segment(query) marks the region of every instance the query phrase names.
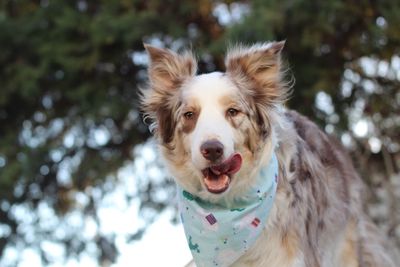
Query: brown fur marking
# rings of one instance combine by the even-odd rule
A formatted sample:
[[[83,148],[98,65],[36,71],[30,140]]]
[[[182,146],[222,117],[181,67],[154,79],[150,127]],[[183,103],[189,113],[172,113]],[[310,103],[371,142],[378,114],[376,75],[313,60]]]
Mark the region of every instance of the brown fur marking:
[[[198,117],[201,111],[200,107],[197,105],[191,105],[188,107],[184,107],[183,110],[184,110],[181,115],[182,125],[182,131],[186,134],[187,134],[191,133],[194,129],[196,125]],[[187,118],[183,115],[187,112],[193,112],[193,114],[192,118]]]
[[[160,137],[164,144],[168,144],[172,141],[177,122],[175,114],[180,102],[179,101],[180,88],[187,79],[195,75],[197,68],[197,64],[193,55],[189,51],[179,55],[170,50],[157,48],[149,45],[144,45],[151,59],[148,72],[151,91],[147,90],[142,90],[142,108],[146,117],[152,121],[156,130],[155,134]]]

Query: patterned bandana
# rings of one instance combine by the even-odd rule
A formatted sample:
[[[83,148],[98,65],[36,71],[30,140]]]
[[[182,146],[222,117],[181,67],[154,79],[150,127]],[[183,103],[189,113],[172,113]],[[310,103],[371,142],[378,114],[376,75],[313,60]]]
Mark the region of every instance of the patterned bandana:
[[[192,254],[197,267],[210,267],[215,266],[222,267],[226,267],[231,265],[247,251],[255,242],[261,233],[265,225],[266,221],[274,200],[277,187],[278,163],[275,154],[273,154],[269,164],[260,171],[255,186],[251,188],[244,198],[240,201],[235,203],[233,208],[227,208],[221,203],[210,203],[203,200],[178,187],[179,208],[187,240]]]

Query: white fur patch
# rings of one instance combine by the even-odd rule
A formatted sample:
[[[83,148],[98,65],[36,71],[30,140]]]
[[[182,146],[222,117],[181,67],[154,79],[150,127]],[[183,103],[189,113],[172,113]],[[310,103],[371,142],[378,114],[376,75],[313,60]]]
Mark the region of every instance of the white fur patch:
[[[200,113],[194,131],[190,133],[188,137],[190,144],[193,164],[199,169],[203,169],[207,167],[207,161],[202,155],[200,151],[200,146],[205,142],[211,140],[217,140],[223,144],[224,148],[223,158],[225,159],[234,153],[234,137],[233,128],[226,118],[226,107],[221,105],[221,99],[229,95],[235,94],[238,90],[226,76],[218,72],[215,72],[207,74],[199,75],[190,80],[183,88],[182,97],[185,101],[196,101],[200,108]]]

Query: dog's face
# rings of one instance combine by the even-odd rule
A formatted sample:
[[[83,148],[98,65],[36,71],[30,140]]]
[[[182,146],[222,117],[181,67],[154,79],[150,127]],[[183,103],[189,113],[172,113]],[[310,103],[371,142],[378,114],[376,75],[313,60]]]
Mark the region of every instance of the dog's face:
[[[277,106],[283,99],[286,93],[281,83],[280,52],[283,47],[282,42],[254,46],[249,48],[238,48],[228,53],[226,60],[226,73],[217,72],[195,76],[197,62],[189,52],[179,55],[169,50],[146,46],[151,60],[149,71],[150,88],[143,91],[142,103],[145,115],[154,121],[153,126],[165,159],[169,168],[177,182],[188,191],[203,198],[212,200],[222,197],[237,197],[248,188],[264,159],[270,156],[274,140],[273,121]]]

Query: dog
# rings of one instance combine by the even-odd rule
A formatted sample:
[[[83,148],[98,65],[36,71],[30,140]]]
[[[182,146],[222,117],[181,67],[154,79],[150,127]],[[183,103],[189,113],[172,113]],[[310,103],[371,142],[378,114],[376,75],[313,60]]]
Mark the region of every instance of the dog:
[[[179,53],[145,44],[150,60],[148,69],[149,83],[141,92],[141,104],[145,121],[150,121],[149,126],[159,143],[159,148],[168,169],[179,187],[193,198],[209,203],[225,203],[229,208],[252,187],[258,174],[271,160],[273,156],[277,158],[278,174],[276,178],[277,186],[271,209],[255,242],[234,261],[225,266],[277,267],[394,267],[399,265],[389,253],[392,248],[363,212],[362,204],[363,184],[344,148],[338,141],[327,135],[308,119],[283,105],[292,91],[285,80],[285,71],[281,57],[284,42],[271,42],[245,46],[237,46],[230,49],[225,56],[226,71],[197,75],[197,62],[190,50]],[[191,243],[191,247],[200,252],[198,247]]]

